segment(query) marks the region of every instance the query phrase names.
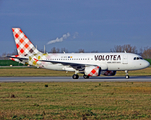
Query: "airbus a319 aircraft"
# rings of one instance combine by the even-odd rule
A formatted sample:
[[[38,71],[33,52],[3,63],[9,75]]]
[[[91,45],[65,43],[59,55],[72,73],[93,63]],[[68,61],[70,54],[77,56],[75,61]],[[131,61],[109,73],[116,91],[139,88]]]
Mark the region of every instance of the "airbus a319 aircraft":
[[[11,60],[19,62],[23,64],[27,63],[27,64],[38,67],[47,69],[63,71],[73,71],[76,73],[71,77],[74,79],[78,79],[79,77],[78,73],[82,73],[83,74],[83,78],[88,79],[89,77],[96,76],[100,76],[101,74],[107,76],[114,76],[116,73],[116,71],[125,71],[127,80],[129,78],[128,71],[133,70],[137,70],[145,68],[149,66],[150,64],[140,56],[136,54],[128,53],[60,53],[56,53],[48,54],[42,53],[35,48],[35,47],[22,31],[20,28],[12,28],[13,33],[15,40],[18,53],[18,55],[11,56],[10,58]]]

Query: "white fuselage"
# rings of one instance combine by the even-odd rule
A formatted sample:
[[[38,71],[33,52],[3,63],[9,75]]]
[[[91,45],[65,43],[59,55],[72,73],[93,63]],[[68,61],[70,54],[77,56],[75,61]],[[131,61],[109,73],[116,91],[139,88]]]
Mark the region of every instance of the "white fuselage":
[[[112,70],[116,71],[127,70],[136,70],[145,68],[149,66],[150,65],[147,61],[142,59],[140,55],[129,53],[67,53],[63,54],[48,54],[47,57],[43,57],[42,60],[55,61],[68,63],[81,64],[85,64],[85,66],[90,65],[94,66],[98,66],[101,67],[101,70]],[[38,66],[48,69],[57,70],[74,71],[75,71],[75,69],[69,65],[63,65],[60,63],[56,63],[56,64],[49,62],[43,62],[39,61],[36,63],[40,65]]]

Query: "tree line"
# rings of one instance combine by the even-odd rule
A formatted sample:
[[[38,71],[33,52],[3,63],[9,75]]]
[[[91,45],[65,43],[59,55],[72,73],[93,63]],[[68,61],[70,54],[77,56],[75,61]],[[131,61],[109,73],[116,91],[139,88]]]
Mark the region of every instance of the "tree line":
[[[143,58],[147,59],[151,58],[151,47],[148,47],[140,48],[139,53],[138,51],[136,47],[137,46],[132,46],[129,44],[125,44],[127,45],[118,45],[114,46],[114,48],[109,51],[114,52],[122,52],[133,53],[141,55]]]
[[[110,49],[110,52],[122,52],[133,53],[141,55],[143,58],[147,59],[151,58],[151,47],[140,48],[139,53],[138,51],[136,47],[137,46],[131,46],[130,44],[127,44],[123,45],[117,45],[113,47],[115,48]],[[61,49],[54,47],[49,51],[51,52],[46,52],[47,53],[68,53],[68,50],[65,48],[61,48]],[[13,51],[15,52],[9,53],[3,53],[1,57],[0,55],[0,60],[2,60],[9,59],[5,56],[17,55],[18,53],[17,54],[17,50],[17,49]],[[79,49],[79,50],[74,53],[86,53],[84,49]],[[98,53],[98,51],[91,51],[91,53]],[[44,53],[45,51],[43,50],[41,50],[39,51]]]

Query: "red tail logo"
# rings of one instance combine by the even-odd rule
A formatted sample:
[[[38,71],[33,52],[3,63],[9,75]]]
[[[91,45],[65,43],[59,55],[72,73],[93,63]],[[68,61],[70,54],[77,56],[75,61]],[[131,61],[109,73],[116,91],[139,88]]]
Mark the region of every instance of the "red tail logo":
[[[22,31],[20,28],[12,28],[12,29],[14,36],[16,44],[16,45],[18,52],[19,55],[36,54],[39,52],[34,46],[31,42]]]

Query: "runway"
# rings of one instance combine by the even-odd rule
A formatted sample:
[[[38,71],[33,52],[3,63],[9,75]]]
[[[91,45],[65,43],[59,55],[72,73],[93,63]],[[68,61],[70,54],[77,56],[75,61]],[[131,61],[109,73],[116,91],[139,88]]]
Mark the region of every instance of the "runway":
[[[151,76],[132,76],[128,79],[127,80],[124,76],[120,77],[122,76],[113,76],[111,77],[94,77],[87,79],[83,79],[85,78],[81,77],[78,79],[73,79],[70,77],[0,77],[0,82],[151,82]]]

